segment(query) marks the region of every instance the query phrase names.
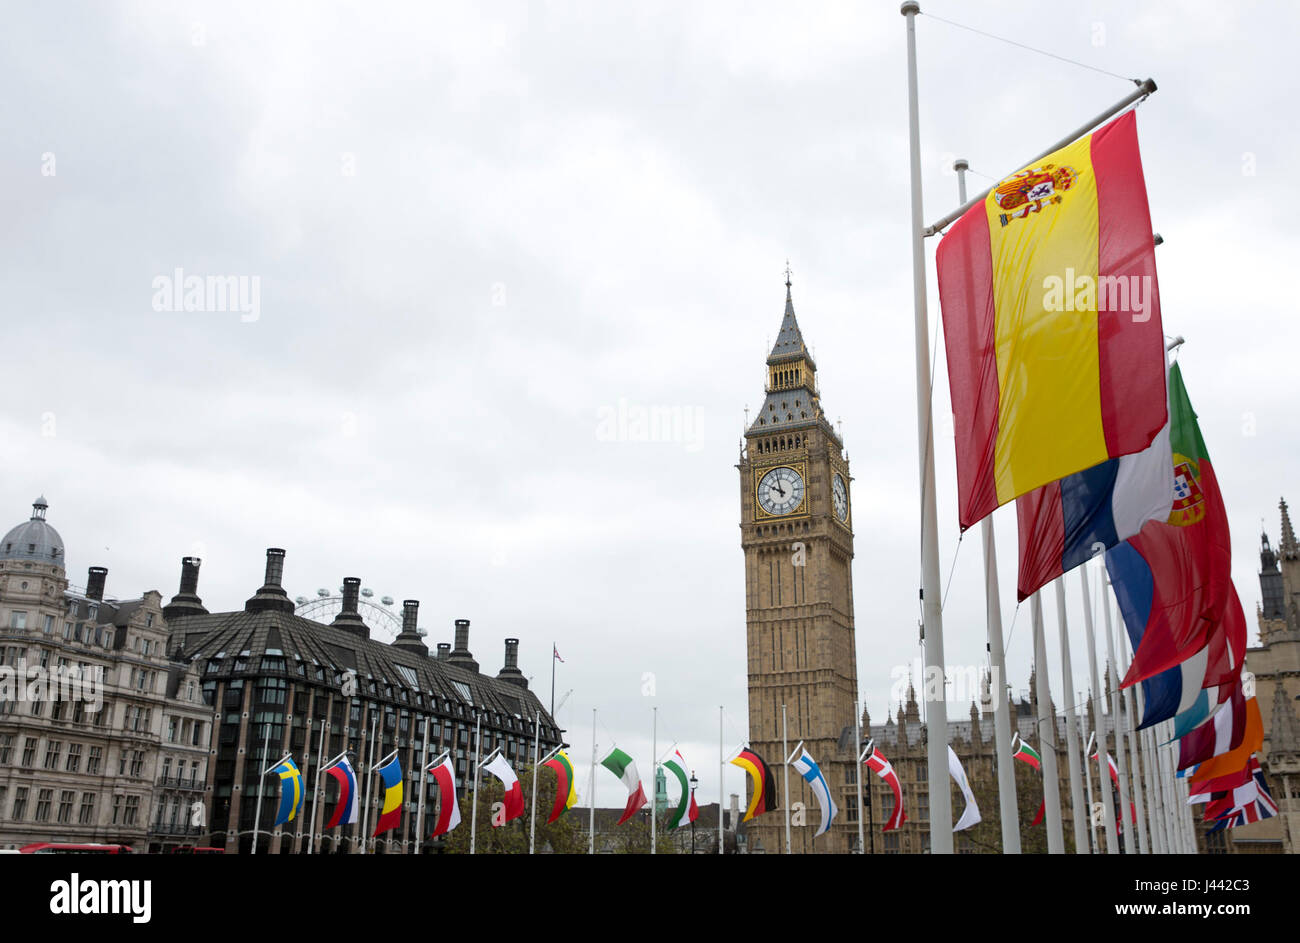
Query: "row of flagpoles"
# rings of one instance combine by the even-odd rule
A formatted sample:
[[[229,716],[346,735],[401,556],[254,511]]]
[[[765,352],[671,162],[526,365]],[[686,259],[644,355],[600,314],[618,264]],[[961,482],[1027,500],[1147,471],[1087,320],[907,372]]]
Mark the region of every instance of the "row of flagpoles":
[[[982,524],[989,649],[994,678],[1006,678],[991,511],[1015,500],[1020,538],[1019,599],[1030,599],[1040,742],[1049,851],[1063,851],[1056,748],[1039,590],[1056,581],[1070,787],[1077,851],[1090,850],[1082,824],[1094,818],[1083,806],[1079,756],[1063,584],[1064,572],[1080,567],[1098,742],[1106,739],[1085,562],[1103,555],[1134,654],[1110,698],[1118,764],[1106,757],[1124,809],[1130,793],[1138,840],[1126,850],[1195,851],[1188,805],[1204,802],[1215,829],[1253,822],[1277,812],[1254,752],[1262,746],[1262,727],[1249,673],[1244,670],[1245,620],[1230,576],[1230,541],[1222,496],[1176,361],[1167,361],[1156,280],[1155,246],[1132,109],[1156,90],[1155,82],[1134,80],[1136,90],[982,194],[966,200],[965,161],[957,161],[960,207],[928,227],[922,217],[915,0],[906,0],[900,10],[906,20],[914,303],[920,470],[922,638],[927,669],[944,672],[924,239],[940,234],[937,268],[954,422],[961,529]],[[994,704],[1004,850],[1020,850],[1010,766],[1009,704],[1000,689]],[[943,694],[925,689],[929,782],[940,782],[948,736]],[[951,854],[951,809],[942,801],[931,810],[933,850]],[[1134,779],[1131,790],[1120,722],[1122,698],[1141,721],[1130,735]],[[1117,851],[1116,814],[1103,776],[1103,818],[1108,850]],[[1109,663],[1117,667],[1109,600],[1103,603]],[[1146,771],[1146,803],[1136,781],[1139,766]]]

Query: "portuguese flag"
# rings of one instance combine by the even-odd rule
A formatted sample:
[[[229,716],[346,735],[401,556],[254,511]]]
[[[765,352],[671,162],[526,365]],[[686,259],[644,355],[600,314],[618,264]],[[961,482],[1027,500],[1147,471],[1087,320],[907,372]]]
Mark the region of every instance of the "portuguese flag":
[[[551,824],[558,820],[567,810],[576,804],[577,798],[574,786],[574,772],[571,762],[565,753],[561,750],[551,759],[542,764],[556,772],[557,777],[556,798],[550,816],[547,820],[547,824]]]
[[[628,800],[624,811],[617,824],[621,825],[628,821],[636,812],[648,803],[634,761],[629,755],[617,748],[613,748],[609,754],[599,764],[614,773],[623,783],[628,792]]]
[[[1230,540],[1226,512],[1214,471],[1177,363],[1169,368],[1170,434],[1174,468],[1174,500],[1168,521],[1149,521],[1136,536],[1106,552],[1107,568],[1136,654],[1122,685],[1126,687],[1170,669],[1208,647],[1216,634],[1227,631],[1224,624],[1233,594],[1230,571]]]

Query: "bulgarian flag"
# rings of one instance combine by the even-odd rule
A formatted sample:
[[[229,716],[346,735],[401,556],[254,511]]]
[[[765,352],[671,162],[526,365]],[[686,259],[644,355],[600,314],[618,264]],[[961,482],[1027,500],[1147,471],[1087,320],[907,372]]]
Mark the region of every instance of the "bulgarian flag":
[[[613,748],[609,754],[601,761],[601,765],[616,775],[623,783],[628,792],[628,799],[624,812],[617,824],[621,825],[628,821],[636,812],[648,803],[634,761],[629,755],[617,748]]]
[[[956,439],[960,526],[964,530],[1015,497],[1115,458],[1147,449],[1166,422],[1165,360],[1151,221],[1138,144],[1135,115],[1131,111],[1003,180],[947,230],[937,250],[937,267]]]
[[[541,764],[555,771],[557,776],[556,797],[550,816],[547,820],[547,824],[551,824],[558,820],[567,810],[576,804],[577,798],[574,783],[574,770],[571,762],[565,753],[561,750],[552,758]]]
[[[676,809],[667,823],[669,828],[680,828],[697,820],[699,812],[687,775],[688,767],[680,752],[675,750],[672,756],[663,763],[664,768],[676,778],[679,784],[681,795]]]
[[[1018,760],[1030,766],[1037,771],[1041,771],[1041,757],[1038,751],[1028,744],[1017,733],[1013,742],[1013,759]],[[1045,811],[1045,798],[1040,801],[1040,806],[1029,826],[1033,827],[1039,825],[1043,819]]]

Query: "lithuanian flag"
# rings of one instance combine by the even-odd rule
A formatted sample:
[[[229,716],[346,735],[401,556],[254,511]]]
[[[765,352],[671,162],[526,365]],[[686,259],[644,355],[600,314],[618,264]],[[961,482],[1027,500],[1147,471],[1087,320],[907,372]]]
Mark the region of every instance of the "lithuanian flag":
[[[1164,351],[1151,225],[1133,111],[1021,170],[993,188],[984,202],[965,213],[944,236],[936,255],[956,438],[960,522],[963,530],[1019,495],[1116,457],[1145,450],[1166,422]]]
[[[551,824],[558,820],[567,810],[575,805],[577,800],[574,784],[574,771],[571,762],[565,753],[561,750],[551,759],[541,764],[554,770],[557,776],[556,799],[546,824]]]

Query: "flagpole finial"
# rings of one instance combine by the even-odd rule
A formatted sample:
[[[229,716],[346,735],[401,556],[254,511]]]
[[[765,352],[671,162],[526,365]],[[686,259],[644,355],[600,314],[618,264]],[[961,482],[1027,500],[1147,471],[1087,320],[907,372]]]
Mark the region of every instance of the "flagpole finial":
[[[900,6],[900,13],[905,16],[918,14],[921,13],[919,3],[914,0],[907,0]]]

